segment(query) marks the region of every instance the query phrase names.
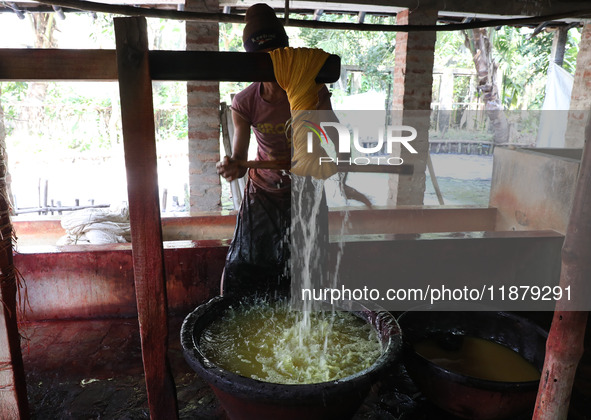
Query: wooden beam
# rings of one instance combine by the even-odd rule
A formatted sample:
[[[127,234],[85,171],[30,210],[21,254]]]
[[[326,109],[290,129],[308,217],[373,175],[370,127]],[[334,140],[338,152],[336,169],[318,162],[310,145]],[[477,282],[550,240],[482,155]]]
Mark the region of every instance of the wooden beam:
[[[10,9],[15,13],[20,20],[26,19],[25,18],[23,11],[13,2],[8,2],[7,4]]]
[[[152,419],[178,419],[178,411],[175,387],[167,356],[168,345],[167,302],[158,189],[157,162],[152,91],[152,83],[149,70],[147,26],[145,18],[114,18],[115,30],[125,158],[127,178],[135,289],[148,403]]]
[[[359,24],[363,24],[365,19],[366,13],[367,12],[359,12],[358,15],[357,23]]]
[[[562,299],[557,301],[553,319],[546,345],[546,352],[535,409],[532,420],[567,420],[571,395],[577,367],[584,351],[584,341],[588,315],[588,301],[591,290],[590,280],[591,276],[591,194],[588,189],[591,184],[591,119],[588,119],[585,134],[585,143],[571,212],[562,250],[562,262],[560,278],[560,287],[564,290],[569,289],[572,297]]]
[[[531,25],[546,21],[555,21],[559,20],[572,21],[580,21],[591,14],[591,9],[581,9],[579,5],[575,5],[571,8],[561,4],[556,13],[545,14],[541,15],[541,11],[537,10],[536,16],[526,17],[504,18],[499,15],[490,15],[491,19],[472,22],[467,24],[431,25],[402,25],[362,24],[339,22],[326,22],[311,20],[289,19],[289,7],[296,8],[289,0],[285,0],[282,6],[277,7],[271,6],[285,11],[284,25],[322,29],[369,31],[390,31],[403,32],[426,31],[443,31],[460,30],[508,25]],[[79,0],[43,0],[42,3],[75,9],[121,15],[150,17],[192,21],[244,23],[244,15],[202,12],[190,12],[136,7],[127,5],[111,4],[93,1],[91,2]],[[454,12],[447,12],[448,8],[445,3],[439,7],[432,5],[431,10],[445,10],[447,15],[452,15]],[[367,5],[368,12],[376,12],[376,5]],[[523,9],[509,15],[519,16],[523,14]],[[470,16],[475,16],[474,9],[470,9]],[[470,6],[474,7],[475,2],[469,2]],[[399,11],[407,9],[403,7],[398,7]],[[242,8],[246,5],[235,5]],[[409,9],[414,10],[415,4]],[[326,6],[324,10],[330,10]],[[495,6],[495,11],[499,8]],[[317,9],[322,7],[313,7]]]
[[[524,1],[505,2],[501,9],[495,1],[486,1],[476,2],[468,0],[456,0],[452,2],[445,0],[429,0],[429,7],[439,10],[444,14],[453,14],[454,16],[467,15],[480,19],[487,19],[504,17],[514,17],[531,15],[533,11],[528,11]],[[360,11],[381,14],[396,14],[405,9],[414,9],[417,5],[416,0],[398,0],[394,3],[390,0],[374,0],[370,1],[350,0],[346,1],[326,0],[290,0],[290,9],[295,10],[313,10],[321,8],[329,12],[351,12],[356,13]],[[579,10],[586,0],[562,0],[554,2],[547,1],[536,5],[535,14],[543,14],[558,13],[568,10]],[[184,0],[107,0],[103,3],[136,6],[140,6],[144,9],[153,9],[158,10],[184,4]],[[243,10],[261,0],[220,0],[218,5],[221,9],[229,7]],[[284,9],[285,0],[270,0],[265,2],[273,8],[279,11]],[[17,4],[25,6],[42,3],[34,0],[19,0]]]
[[[58,6],[52,6],[52,8],[60,20],[65,20],[65,16],[64,12],[62,8]]]
[[[0,49],[0,80],[74,80],[97,81],[117,81],[117,73],[116,54],[114,50],[33,49]],[[148,51],[151,79],[156,80],[201,80],[234,81],[274,81],[275,77],[271,59],[268,54],[254,53],[199,51],[160,51]],[[320,71],[316,80],[320,83],[332,83],[340,78],[340,57],[331,54]]]
[[[99,81],[117,81],[116,55],[115,50],[85,50],[63,49],[0,49],[0,80],[4,81],[21,80],[76,80]]]
[[[292,10],[313,10],[321,8],[328,12],[358,12],[362,11],[370,13],[385,14],[391,13],[396,14],[405,9],[417,9],[417,0],[369,0],[290,0],[290,6]],[[505,15],[514,16],[525,16],[533,11],[527,11],[525,1],[504,2],[502,8],[494,1],[484,1],[476,2],[469,0],[455,0],[451,2],[447,0],[429,0],[428,4],[420,3],[420,6],[428,7],[439,10],[443,13],[452,12],[459,14],[470,15],[479,18],[493,18]],[[543,2],[543,4],[536,4],[535,9],[536,14],[558,13],[565,10],[577,10],[585,0],[562,0],[558,2]],[[228,6],[245,9],[261,0],[219,0],[220,7]],[[264,2],[278,11],[282,9],[284,0],[269,0]]]

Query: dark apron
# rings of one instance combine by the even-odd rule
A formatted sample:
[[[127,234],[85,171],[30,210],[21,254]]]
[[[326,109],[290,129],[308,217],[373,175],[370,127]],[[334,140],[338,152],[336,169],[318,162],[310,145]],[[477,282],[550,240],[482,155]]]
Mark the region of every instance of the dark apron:
[[[325,275],[328,250],[328,211],[325,194],[322,190],[320,204],[316,208],[312,208],[314,188],[309,178],[300,178],[296,180],[292,177],[293,195],[291,188],[270,191],[260,187],[249,179],[238,215],[234,236],[227,255],[225,264],[222,294],[230,296],[261,295],[276,294],[289,295],[292,275],[297,287],[301,284],[304,269],[316,282]],[[304,249],[302,242],[306,226],[302,226],[299,218],[295,219],[291,233],[292,223],[291,217],[292,197],[294,209],[298,209],[297,213],[302,215],[302,220],[312,221],[308,227],[314,230],[315,236],[313,247],[314,266],[304,268],[303,262],[309,254],[309,249]],[[303,199],[299,199],[299,194],[303,194]]]

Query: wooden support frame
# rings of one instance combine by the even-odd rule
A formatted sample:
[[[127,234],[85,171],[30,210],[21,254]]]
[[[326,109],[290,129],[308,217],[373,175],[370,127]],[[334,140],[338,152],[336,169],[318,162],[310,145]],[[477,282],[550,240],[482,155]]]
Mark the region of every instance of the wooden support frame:
[[[146,231],[139,234],[138,244],[134,250],[134,257],[150,264],[151,269],[146,265],[138,268],[142,273],[155,274],[156,281],[162,284],[145,284],[144,302],[147,306],[155,293],[157,302],[162,302],[161,288],[164,283],[159,252],[162,248],[160,227],[156,228],[154,221],[145,215],[136,216],[143,201],[152,206],[147,210],[159,222],[157,187],[153,183],[155,165],[152,146],[153,140],[153,118],[147,126],[140,126],[133,118],[138,115],[146,117],[151,109],[151,93],[148,89],[148,80],[220,80],[216,76],[198,75],[194,72],[201,67],[197,63],[204,52],[149,52],[142,46],[144,41],[138,37],[132,44],[140,47],[136,49],[124,45],[127,41],[123,36],[117,46],[131,53],[128,57],[121,56],[118,73],[115,58],[117,54],[112,50],[26,50],[0,49],[0,80],[95,80],[114,81],[119,79],[124,86],[126,99],[124,120],[131,122],[127,129],[136,145],[149,147],[137,155],[132,147],[125,147],[131,151],[130,157],[133,161],[127,171],[137,177],[133,192],[135,207],[132,217],[135,225],[144,223]],[[167,370],[165,365],[159,378],[146,377],[149,389],[162,389],[167,392],[154,396],[150,406],[152,418],[175,418],[168,415],[175,410],[174,391],[167,382],[166,374]],[[165,64],[167,59],[176,56],[180,61],[179,66],[192,55],[197,61],[195,68],[187,62],[183,72],[174,72],[162,75],[154,71],[160,61]],[[160,344],[166,329],[156,324],[156,335],[149,315],[148,322],[139,326],[146,329],[146,340]],[[242,73],[235,80],[265,80],[269,73],[258,73],[258,65],[253,64],[255,71]],[[573,317],[571,325],[576,325],[578,330],[586,321],[586,314],[579,314]],[[123,31],[138,31],[141,25],[126,23],[121,25]],[[150,180],[150,186],[140,185],[143,177]],[[133,97],[141,99],[150,98],[149,102],[142,101],[132,102]],[[214,59],[225,53],[209,53]],[[247,60],[257,60],[265,55],[258,55]],[[159,261],[145,261],[152,255]],[[162,319],[162,312],[155,311],[156,316]],[[580,346],[580,339],[577,335],[575,345]],[[146,192],[146,197],[141,197],[138,191]],[[142,75],[141,79],[134,79],[138,72]],[[240,57],[247,57],[247,53],[240,53]],[[142,20],[137,18],[125,18],[135,21]],[[176,66],[169,61],[167,67]],[[152,136],[148,135],[151,123]],[[163,401],[170,394],[172,399]],[[146,133],[146,138],[142,137],[139,133]],[[144,354],[144,360],[152,356]],[[140,128],[139,132],[134,132],[135,127]],[[164,383],[154,384],[158,379]],[[546,407],[537,407],[546,412]],[[139,280],[145,282],[149,276]],[[150,251],[150,255],[145,254],[146,249]],[[562,327],[561,332],[569,331]],[[584,221],[590,219],[580,216]],[[153,412],[152,405],[157,408]],[[148,311],[155,309],[148,307]]]
[[[114,18],[115,26],[118,76],[121,101],[122,123],[127,177],[135,287],[145,376],[151,419],[169,419],[178,418],[178,410],[175,388],[167,357],[167,304],[157,174],[157,162],[152,91],[152,80],[231,80],[266,81],[275,79],[272,63],[268,54],[219,53],[215,52],[148,52],[147,27],[145,18]],[[318,82],[337,81],[340,75],[340,57],[332,56],[317,78]]]
[[[167,308],[160,213],[158,195],[156,148],[153,117],[152,80],[275,81],[271,59],[267,54],[191,51],[148,51],[146,22],[144,18],[115,18],[116,50],[0,49],[0,80],[119,81],[120,90],[125,159],[127,173],[135,283],[143,360],[151,419],[178,419],[178,413],[175,388],[167,357]],[[340,57],[331,54],[316,79],[320,83],[334,83],[340,77]]]
[[[574,292],[572,301],[564,299],[557,302],[546,346],[546,354],[534,412],[532,420],[564,420],[568,419],[570,401],[577,368],[585,349],[585,335],[589,313],[585,309],[588,303],[583,300],[588,298],[591,287],[589,283],[591,275],[591,195],[588,188],[591,183],[591,118],[586,121],[585,142],[570,216],[562,250],[562,262],[560,278],[560,285],[563,289],[572,288]]]

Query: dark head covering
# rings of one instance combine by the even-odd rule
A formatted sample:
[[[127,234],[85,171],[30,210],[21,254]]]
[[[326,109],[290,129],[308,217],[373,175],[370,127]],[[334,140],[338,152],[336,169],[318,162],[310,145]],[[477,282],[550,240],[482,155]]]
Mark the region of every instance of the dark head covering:
[[[269,49],[274,49],[288,46],[288,38],[284,28],[274,11],[271,7],[264,3],[258,3],[247,9],[245,17],[246,24],[243,33],[243,43],[244,47],[247,52],[254,52]]]

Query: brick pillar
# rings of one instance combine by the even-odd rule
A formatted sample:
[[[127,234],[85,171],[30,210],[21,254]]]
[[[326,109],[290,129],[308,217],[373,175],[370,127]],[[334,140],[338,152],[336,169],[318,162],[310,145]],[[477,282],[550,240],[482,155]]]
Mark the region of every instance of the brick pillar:
[[[389,182],[388,205],[422,205],[425,188],[425,172],[429,147],[428,138],[428,131],[430,120],[430,107],[432,95],[434,52],[436,37],[436,32],[398,32],[396,38],[393,95],[393,106],[392,125],[408,125],[414,127],[417,131],[417,138],[410,143],[419,154],[412,154],[403,147],[399,153],[405,164],[414,164],[414,174],[410,176],[391,176]],[[413,11],[405,10],[397,15],[397,25],[435,25],[437,20],[437,10],[428,10],[418,9]],[[402,133],[403,137],[409,133]],[[393,152],[396,156],[399,152]]]
[[[189,194],[191,215],[203,211],[220,210],[221,189],[220,180],[215,168],[216,162],[220,160],[219,151],[220,121],[219,113],[220,99],[218,82],[191,81],[187,83],[188,106],[187,104],[188,120]],[[186,22],[186,50],[219,51],[219,27],[217,22]],[[185,11],[217,12],[219,7],[219,0],[186,0]],[[205,61],[202,65],[207,66]]]
[[[585,136],[584,134],[587,118],[591,109],[591,23],[588,23],[584,26],[579,45],[579,51],[577,57],[576,68],[571,96],[570,109],[565,137],[565,147],[570,148],[583,148]]]

